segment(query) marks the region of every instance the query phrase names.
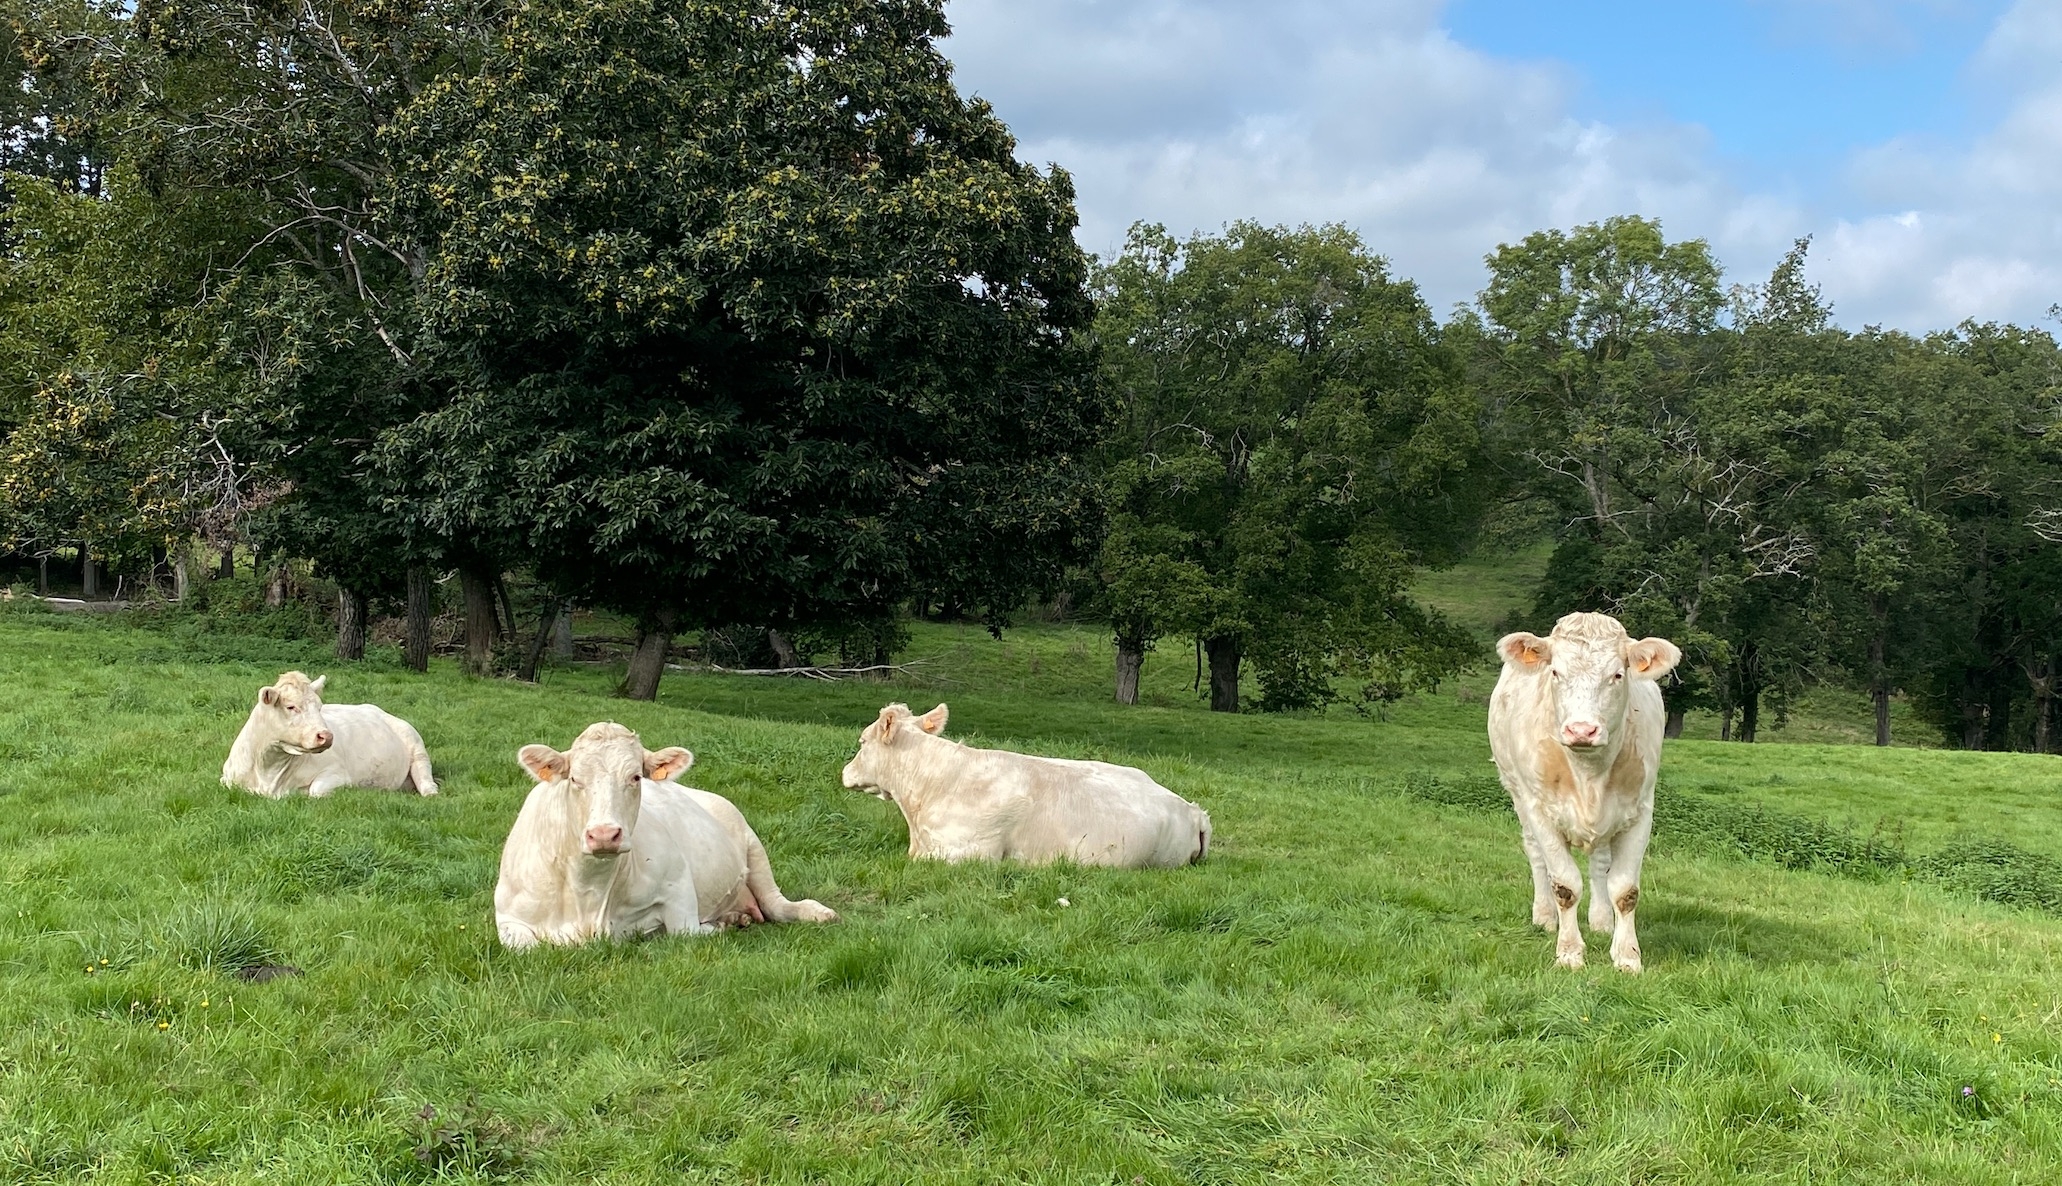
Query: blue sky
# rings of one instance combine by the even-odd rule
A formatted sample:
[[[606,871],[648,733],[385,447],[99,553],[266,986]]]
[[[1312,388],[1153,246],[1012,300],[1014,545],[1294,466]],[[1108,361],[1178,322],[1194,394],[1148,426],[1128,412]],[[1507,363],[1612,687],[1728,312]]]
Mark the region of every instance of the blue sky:
[[[1979,88],[1965,69],[2009,5],[2001,2],[1898,3],[1892,0],[1843,4],[1754,2],[1639,3],[1605,0],[1576,4],[1518,0],[1456,0],[1443,13],[1443,26],[1461,43],[1510,60],[1561,63],[1579,78],[1572,110],[1579,118],[1606,120],[1658,119],[1704,128],[1719,152],[1748,168],[1811,175],[1845,152],[1899,136],[1966,136],[1978,111]]]
[[[1814,235],[1811,269],[1844,323],[1939,329],[1967,318],[2038,322],[2062,295],[2062,0],[1260,0],[951,0],[955,36],[946,42],[963,88],[989,98],[1018,133],[1024,158],[1068,167],[1079,186],[1083,245],[1107,253],[1134,219],[1161,221],[1181,234],[1247,216],[1274,222],[1341,221],[1353,226],[1444,309],[1481,286],[1483,254],[1529,231],[1633,212],[1661,218],[1670,236],[1709,238],[1736,281],[1760,278],[1795,236]]]

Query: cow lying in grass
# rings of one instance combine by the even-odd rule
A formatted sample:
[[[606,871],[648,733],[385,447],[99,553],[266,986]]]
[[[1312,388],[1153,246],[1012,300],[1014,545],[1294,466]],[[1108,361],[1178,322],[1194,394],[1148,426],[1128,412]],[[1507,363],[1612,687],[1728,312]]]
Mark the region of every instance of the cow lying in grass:
[[[682,748],[646,751],[635,733],[616,723],[597,723],[587,728],[564,754],[542,744],[521,748],[517,760],[537,781],[506,839],[494,901],[501,942],[518,950],[543,942],[570,946],[600,936],[621,939],[663,932],[697,934],[764,921],[836,922],[836,913],[813,900],[789,901],[775,883],[764,847],[736,807],[723,797],[670,781],[693,764],[693,754]]]
[[[1488,728],[1494,760],[1518,815],[1534,882],[1533,922],[1557,932],[1557,964],[1574,969],[1584,965],[1584,944],[1575,916],[1583,883],[1570,847],[1589,851],[1591,872],[1589,923],[1593,931],[1612,933],[1612,961],[1620,970],[1638,973],[1643,965],[1634,922],[1641,866],[1651,833],[1653,800],[1665,720],[1658,680],[1677,665],[1681,651],[1665,638],[1630,639],[1620,622],[1604,614],[1574,613],[1561,618],[1548,638],[1516,632],[1498,642],[1503,668],[1489,705]]]
[[[903,704],[891,704],[862,732],[859,753],[843,768],[844,787],[867,791],[900,807],[909,827],[909,856],[950,861],[1012,859],[1035,864],[1066,858],[1079,864],[1124,867],[1174,867],[1201,860],[1207,853],[1212,829],[1208,814],[1134,768],[1093,761],[1056,759],[968,747],[939,737],[948,716],[944,703],[917,717]]]
[[[327,676],[314,679],[292,670],[258,692],[258,699],[223,766],[222,783],[278,799],[304,787],[311,796],[323,798],[342,786],[416,790],[422,797],[438,794],[422,737],[409,723],[370,704],[326,705],[321,698]]]

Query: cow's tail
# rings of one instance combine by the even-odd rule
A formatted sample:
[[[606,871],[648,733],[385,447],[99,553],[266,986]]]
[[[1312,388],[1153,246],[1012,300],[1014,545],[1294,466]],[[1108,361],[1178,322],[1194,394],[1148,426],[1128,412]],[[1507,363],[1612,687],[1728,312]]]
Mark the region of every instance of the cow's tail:
[[[760,913],[765,920],[776,922],[806,921],[813,922],[837,922],[840,918],[834,911],[813,900],[790,900],[780,890],[771,871],[770,862],[763,844],[756,835],[748,831],[746,839],[746,885]]]
[[[438,792],[438,788],[433,776],[429,757],[425,747],[418,741],[411,746],[410,781],[419,796],[435,796]]]
[[[1212,833],[1212,826],[1208,813],[1198,808],[1198,813],[1201,818],[1198,830],[1197,848],[1189,863],[1193,864],[1201,862],[1207,857]]]

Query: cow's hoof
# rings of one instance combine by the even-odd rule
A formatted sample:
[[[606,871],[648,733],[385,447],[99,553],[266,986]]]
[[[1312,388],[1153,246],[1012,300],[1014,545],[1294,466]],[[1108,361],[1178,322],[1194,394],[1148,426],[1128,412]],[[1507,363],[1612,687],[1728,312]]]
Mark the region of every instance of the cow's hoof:
[[[1558,929],[1558,913],[1550,906],[1546,907],[1535,907],[1532,916],[1532,924],[1543,929],[1551,930]]]
[[[1593,917],[1589,922],[1589,929],[1594,934],[1605,935],[1613,933],[1617,927],[1615,918],[1600,921]]]
[[[841,921],[840,916],[833,910],[813,900],[804,900],[793,904],[798,908],[798,918],[803,921],[822,923],[835,923]]]
[[[1557,966],[1571,970],[1579,970],[1585,966],[1584,954],[1580,951],[1561,953],[1557,955],[1556,962]]]
[[[1637,975],[1643,971],[1642,963],[1638,957],[1627,959],[1614,959],[1614,966],[1621,972]]]
[[[438,789],[434,784],[425,789],[419,789],[418,793],[420,797],[433,797],[439,794]]]
[[[309,798],[326,798],[330,796],[334,793],[335,788],[323,788],[319,789],[311,787],[308,791]]]

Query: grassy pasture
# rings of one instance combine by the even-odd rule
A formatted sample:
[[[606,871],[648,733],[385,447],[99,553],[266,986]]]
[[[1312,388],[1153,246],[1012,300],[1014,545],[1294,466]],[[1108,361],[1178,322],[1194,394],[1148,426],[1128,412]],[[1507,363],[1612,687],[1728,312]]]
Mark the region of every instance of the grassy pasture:
[[[288,666],[331,671],[319,647],[12,612],[0,624],[0,1182],[1483,1182],[2049,1182],[2062,1173],[2062,918],[1988,903],[1924,880],[1790,871],[1666,834],[1656,840],[1641,911],[1646,976],[1591,969],[1556,972],[1549,939],[1526,925],[1530,885],[1508,816],[1408,794],[1409,779],[1480,780],[1488,771],[1480,676],[1398,706],[1388,719],[1214,717],[1196,705],[1185,652],[1155,654],[1137,710],[1105,703],[1109,653],[1095,629],[918,630],[916,675],[893,687],[671,674],[655,706],[608,699],[609,672],[558,669],[538,688],[401,672],[388,655],[331,674],[334,700],[377,700],[423,730],[445,792],[433,801],[375,791],[270,803],[218,786],[219,762],[257,687]],[[527,787],[512,753],[607,717],[699,755],[690,781],[734,798],[766,839],[784,888],[839,908],[846,923],[513,956],[494,943],[490,892],[501,839]],[[1218,849],[1202,867],[1154,873],[911,865],[894,808],[836,785],[858,730],[886,699],[950,701],[959,738],[1135,762],[1213,811]],[[1798,744],[1744,746],[1675,742],[1664,763],[1664,794],[1887,830],[1924,852],[1976,830],[2061,858],[2062,784],[2051,759]],[[234,970],[287,963],[305,974],[247,984]]]

